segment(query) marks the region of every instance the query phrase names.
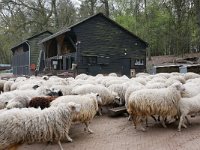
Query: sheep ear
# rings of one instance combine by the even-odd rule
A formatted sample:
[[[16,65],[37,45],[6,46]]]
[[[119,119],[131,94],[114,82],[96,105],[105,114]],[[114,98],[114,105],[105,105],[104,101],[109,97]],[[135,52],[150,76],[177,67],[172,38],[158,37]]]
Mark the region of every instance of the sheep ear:
[[[59,91],[58,94],[58,96],[63,96],[63,95],[62,91]]]
[[[35,85],[31,88],[36,89],[40,86],[39,85]]]
[[[3,103],[6,105],[9,103],[7,102]]]
[[[73,105],[71,105],[72,112],[73,111],[77,110],[75,109],[77,108]]]

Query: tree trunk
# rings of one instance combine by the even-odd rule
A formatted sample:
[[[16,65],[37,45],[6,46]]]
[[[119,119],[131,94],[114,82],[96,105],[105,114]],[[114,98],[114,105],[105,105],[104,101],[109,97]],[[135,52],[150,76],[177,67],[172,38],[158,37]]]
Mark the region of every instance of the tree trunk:
[[[57,10],[56,5],[56,0],[52,0],[52,7],[55,19],[55,27],[58,28],[59,28],[59,23]]]
[[[110,15],[109,9],[109,5],[108,0],[102,0],[103,5],[104,3],[105,13],[106,17],[109,17]]]
[[[200,0],[193,0],[194,2],[195,9],[196,15],[196,19],[198,27],[198,40],[199,42],[197,43],[198,45],[197,46],[199,51],[200,47],[200,4]]]

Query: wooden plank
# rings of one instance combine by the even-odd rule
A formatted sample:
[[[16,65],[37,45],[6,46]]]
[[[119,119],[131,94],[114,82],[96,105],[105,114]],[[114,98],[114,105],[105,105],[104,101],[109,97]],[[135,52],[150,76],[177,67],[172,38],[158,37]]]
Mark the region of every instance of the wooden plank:
[[[109,116],[113,117],[121,115],[125,113],[127,113],[126,107],[125,106],[121,106],[121,107],[112,108],[108,110]]]

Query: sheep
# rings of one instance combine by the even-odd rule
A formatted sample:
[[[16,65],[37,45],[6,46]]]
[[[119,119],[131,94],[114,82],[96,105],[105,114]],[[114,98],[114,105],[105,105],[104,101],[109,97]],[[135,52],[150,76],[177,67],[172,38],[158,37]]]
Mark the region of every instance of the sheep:
[[[150,75],[151,74],[145,73],[138,73],[137,72],[136,77],[146,77]]]
[[[117,74],[115,73],[109,73],[108,76],[117,77]]]
[[[94,132],[89,128],[89,123],[93,118],[97,112],[98,110],[98,104],[100,104],[101,106],[102,101],[100,95],[99,97],[99,94],[90,93],[92,94],[80,95],[72,95],[62,96],[58,98],[54,101],[51,102],[51,106],[56,106],[61,103],[65,103],[74,102],[81,105],[80,113],[74,116],[73,121],[73,122],[77,122],[77,121],[85,124],[86,126],[85,131],[89,131],[87,132],[92,133]]]
[[[115,92],[110,91],[109,89],[101,85],[95,85],[87,84],[85,85],[84,85],[77,87],[72,90],[72,94],[80,94],[84,95],[82,94],[94,93],[98,93],[100,96],[102,100],[102,104],[103,106],[116,103],[120,104],[120,99],[117,93]]]
[[[6,80],[0,80],[0,92],[1,92],[5,91],[2,89],[4,89],[4,85],[6,82]]]
[[[9,101],[5,103],[7,109],[18,108],[25,108],[29,106],[30,98],[26,96],[22,97],[20,96],[16,96],[18,97],[15,97]]]
[[[86,74],[83,73],[78,75],[75,77],[76,80],[79,79],[85,80],[89,78],[90,77]]]
[[[145,87],[149,89],[154,89],[165,88],[168,86],[164,83],[159,82],[151,83],[148,82]]]
[[[40,108],[39,107],[42,109],[50,107],[50,103],[58,97],[52,96],[48,96],[46,97],[33,97],[30,101],[28,105],[28,107]]]
[[[138,82],[144,85],[146,85],[148,79],[146,78],[139,77],[135,78],[131,78],[132,81]]]
[[[153,76],[157,77],[159,76],[160,77],[168,78],[167,79],[171,77],[172,76],[168,73],[159,73]]]
[[[11,91],[11,87],[14,82],[15,81],[6,81],[4,85],[3,91],[6,92]]]
[[[16,90],[26,90],[37,89],[34,87],[38,87],[42,85],[39,84],[37,84],[31,83],[32,84],[27,83],[28,84],[23,84],[17,87]]]
[[[184,74],[185,81],[186,80],[197,78],[200,78],[200,75],[192,72],[188,72]]]
[[[179,100],[181,99],[181,93],[184,89],[183,85],[180,83],[174,83],[174,84],[168,87],[169,88],[155,89],[146,89],[133,92],[130,96],[128,102],[128,110],[127,108],[128,113],[132,116],[134,125],[136,129],[138,121],[142,121],[141,118],[146,117],[152,115],[158,115],[162,117],[163,118],[162,123],[163,127],[166,127],[164,120],[167,116],[171,116],[173,117],[177,115],[178,111],[177,109]],[[142,127],[140,128],[144,131],[146,130]]]
[[[132,85],[128,87],[125,93],[125,104],[126,108],[128,105],[128,101],[129,97],[131,94],[132,93],[138,90],[144,89],[145,87],[145,86],[141,84],[142,85],[138,85],[132,84]]]
[[[178,82],[181,83],[180,81],[173,78],[168,78],[165,83],[167,87],[173,84]]]
[[[63,95],[71,95],[72,93],[73,86],[69,85],[70,86],[58,85],[52,85],[50,89],[52,91],[60,90],[61,91]]]
[[[122,84],[126,82],[126,80],[122,80],[116,79],[118,80],[111,80],[105,83],[105,87],[108,87],[115,84]]]
[[[200,86],[195,83],[186,83],[185,85],[184,83],[185,91],[181,92],[181,96],[184,98],[189,98],[197,95],[198,93],[199,95],[200,90]]]
[[[120,105],[124,105],[125,103],[125,92],[127,88],[126,84],[115,84],[111,85],[107,88],[111,91],[115,92],[119,95],[121,102],[120,100]]]
[[[180,119],[178,127],[178,131],[181,131],[181,126],[184,126],[186,129],[187,127],[184,123],[184,118],[186,118],[189,123],[189,120],[187,119],[187,115],[189,115],[200,112],[200,94],[199,94],[195,96],[190,98],[182,98],[179,102],[179,103]]]
[[[167,79],[171,80],[169,79],[174,79],[179,81],[183,84],[185,84],[185,78],[181,75],[175,75]]]
[[[80,104],[76,104],[72,102],[71,103],[65,104],[61,103],[60,105],[56,107],[52,107],[44,109],[44,110],[32,108],[25,108],[19,109],[17,108],[6,111],[1,114],[0,115],[0,148],[1,150],[9,148],[15,148],[20,144],[24,143],[47,142],[52,142],[56,141],[59,145],[61,150],[63,150],[62,146],[61,145],[60,140],[64,138],[67,138],[67,140],[72,142],[72,140],[69,136],[68,134],[72,121],[74,115],[80,111]]]
[[[5,108],[6,104],[7,103],[13,98],[17,96],[26,97],[33,98],[31,97],[41,96],[50,95],[48,96],[53,96],[52,93],[52,91],[46,87],[42,86],[40,87],[39,87],[35,90],[27,90],[21,91],[23,90],[16,90],[8,92],[6,92],[0,95],[0,109],[1,109]],[[54,91],[53,93],[55,93]]]

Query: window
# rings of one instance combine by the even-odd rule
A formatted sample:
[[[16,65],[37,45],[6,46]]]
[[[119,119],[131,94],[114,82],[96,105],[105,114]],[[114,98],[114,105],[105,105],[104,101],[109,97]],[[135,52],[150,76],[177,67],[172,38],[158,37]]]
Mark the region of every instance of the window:
[[[97,64],[97,57],[95,56],[89,56],[85,58],[87,59],[86,60],[87,64]]]
[[[136,59],[135,62],[136,67],[137,66],[144,65],[144,59]]]

